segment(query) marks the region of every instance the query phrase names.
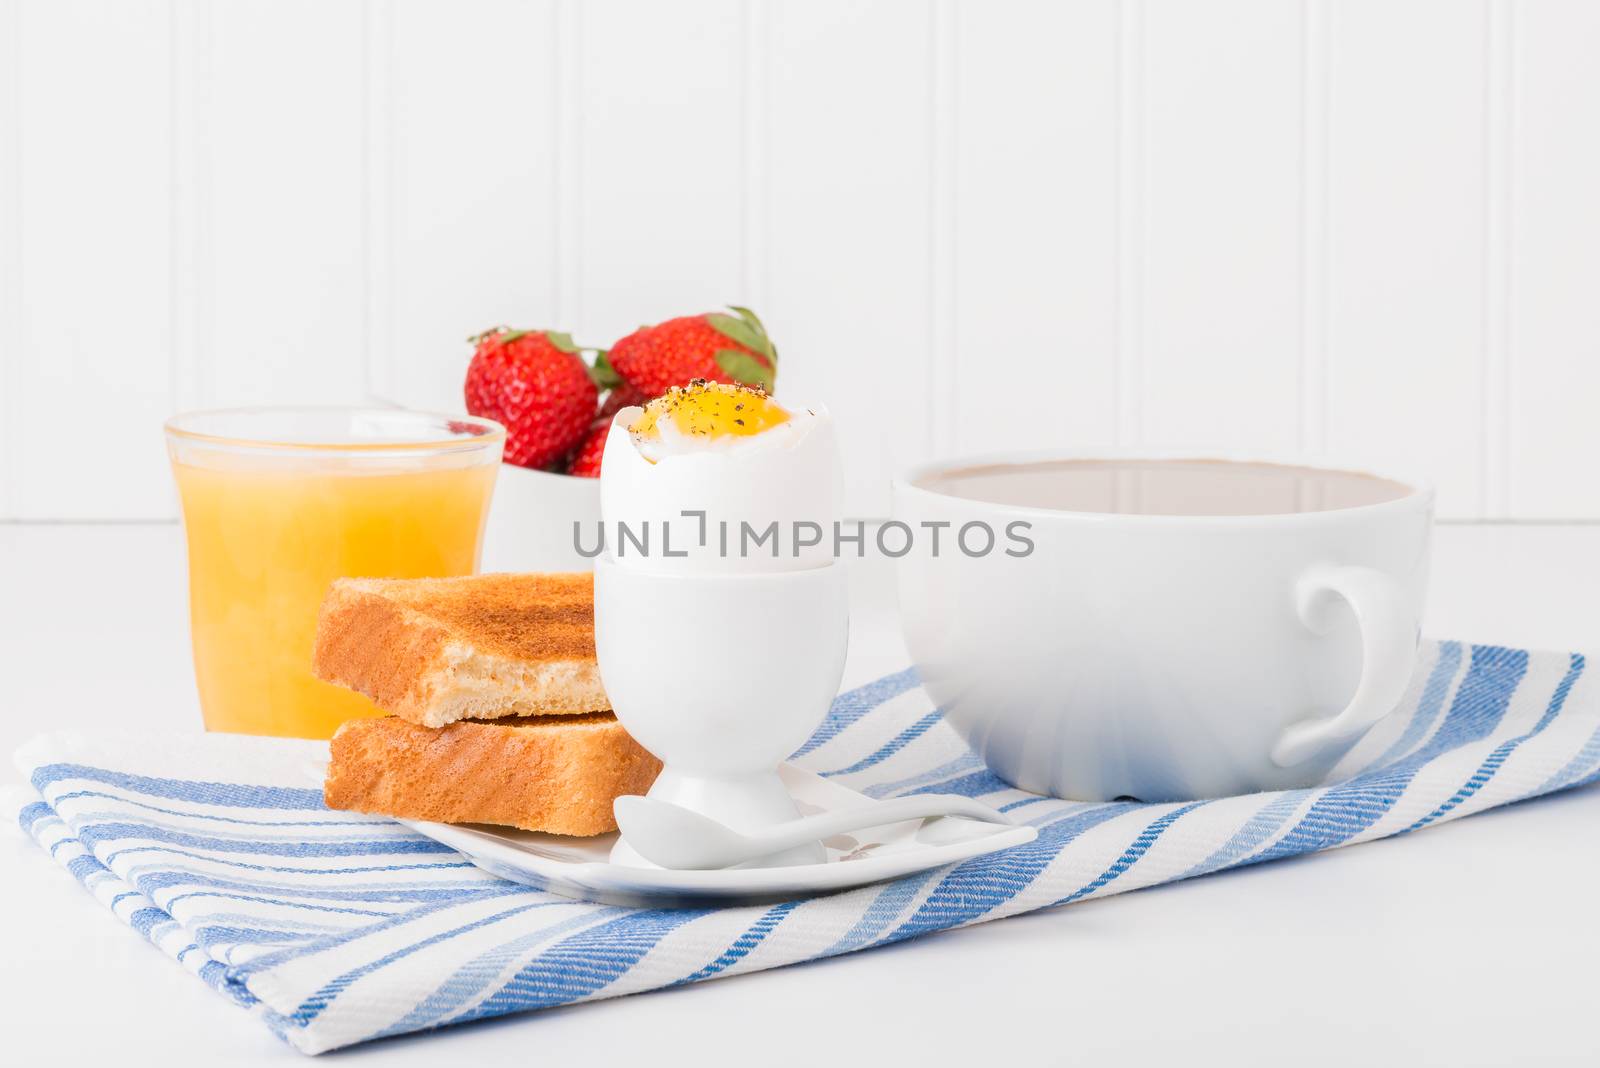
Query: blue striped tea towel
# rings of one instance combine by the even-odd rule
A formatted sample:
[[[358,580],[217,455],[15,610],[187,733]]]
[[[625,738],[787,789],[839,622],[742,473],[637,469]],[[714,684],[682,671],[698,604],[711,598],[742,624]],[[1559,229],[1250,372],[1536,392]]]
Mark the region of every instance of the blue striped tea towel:
[[[459,855],[390,821],[325,810],[304,769],[322,744],[201,734],[160,738],[58,732],[21,749],[17,761],[32,786],[19,805],[19,823],[109,909],[187,968],[261,1018],[296,1048],[310,1054],[385,1036],[546,1006],[619,995],[849,952],[945,929],[1272,859],[1396,834],[1600,778],[1600,690],[1585,676],[1582,656],[1429,642],[1402,709],[1374,730],[1321,787],[1182,804],[1076,803],[1043,798],[1009,788],[987,771],[931,707],[909,669],[839,696],[824,726],[796,757],[799,763],[876,797],[943,791],[979,797],[1039,827],[1038,840],[1006,852],[834,896],[773,906],[694,910],[632,909],[579,903],[489,876]]]

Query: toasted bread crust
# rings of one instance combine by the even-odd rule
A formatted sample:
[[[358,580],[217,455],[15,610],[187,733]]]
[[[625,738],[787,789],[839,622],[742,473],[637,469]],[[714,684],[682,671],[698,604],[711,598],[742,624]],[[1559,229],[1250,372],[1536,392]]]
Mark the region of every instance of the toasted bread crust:
[[[593,629],[593,576],[589,573],[509,574],[499,573],[445,579],[341,579],[334,586],[381,596],[422,612],[452,631],[467,635],[478,648],[491,655],[533,662],[593,659],[595,652]]]
[[[575,713],[610,710],[598,673],[593,638],[592,576],[587,574],[514,575],[496,574],[448,579],[339,579],[332,584],[320,610],[312,667],[319,678],[363,693],[382,709],[424,726],[438,727],[461,719]]]
[[[342,725],[330,743],[331,758],[324,787],[325,803],[331,808],[437,822],[497,824],[562,835],[591,836],[616,830],[611,804],[617,796],[647,791],[662,764],[638,745],[610,714],[518,718],[491,722],[461,721],[434,731],[395,717],[354,720]]]

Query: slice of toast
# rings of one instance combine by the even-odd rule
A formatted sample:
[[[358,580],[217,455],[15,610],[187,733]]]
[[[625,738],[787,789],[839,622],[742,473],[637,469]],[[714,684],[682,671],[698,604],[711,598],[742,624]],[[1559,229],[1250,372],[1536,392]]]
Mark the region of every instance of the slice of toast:
[[[459,720],[611,710],[600,681],[594,646],[592,574],[497,574],[441,579],[338,579],[332,584],[321,606],[313,654],[313,669],[318,678],[363,693],[383,710],[426,727],[440,727]]]
[[[620,795],[646,792],[662,765],[631,738],[610,713],[573,716],[537,716],[482,722],[465,720],[434,730],[394,717],[352,720],[339,727],[330,744],[331,756],[324,787],[325,803],[331,808],[436,822],[496,824],[562,835],[590,836],[616,830],[611,804]]]

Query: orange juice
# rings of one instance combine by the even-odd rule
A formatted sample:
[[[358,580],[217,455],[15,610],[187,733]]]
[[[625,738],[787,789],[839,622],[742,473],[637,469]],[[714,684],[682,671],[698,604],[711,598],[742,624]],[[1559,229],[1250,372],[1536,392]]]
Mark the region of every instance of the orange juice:
[[[173,443],[173,462],[189,549],[191,622],[196,673],[206,727],[213,730],[326,739],[346,719],[380,714],[367,698],[313,678],[310,662],[318,608],[332,580],[338,577],[442,577],[473,573],[498,463],[499,439],[492,446],[442,463],[401,442],[384,442],[350,456],[335,445],[293,445],[280,455],[269,446],[233,451],[190,440]]]

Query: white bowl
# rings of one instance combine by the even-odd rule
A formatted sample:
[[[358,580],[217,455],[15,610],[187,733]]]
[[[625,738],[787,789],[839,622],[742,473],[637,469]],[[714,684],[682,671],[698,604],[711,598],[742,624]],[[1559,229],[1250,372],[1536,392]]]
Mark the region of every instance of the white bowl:
[[[581,524],[584,546],[595,546],[600,515],[599,479],[556,474],[502,463],[491,503],[479,566],[480,572],[592,571],[594,561],[578,552],[574,539],[574,526]]]

